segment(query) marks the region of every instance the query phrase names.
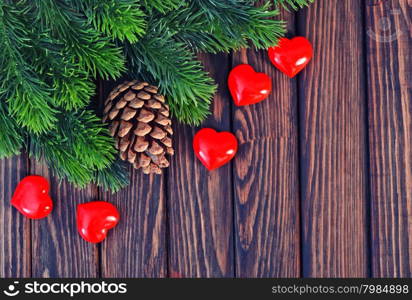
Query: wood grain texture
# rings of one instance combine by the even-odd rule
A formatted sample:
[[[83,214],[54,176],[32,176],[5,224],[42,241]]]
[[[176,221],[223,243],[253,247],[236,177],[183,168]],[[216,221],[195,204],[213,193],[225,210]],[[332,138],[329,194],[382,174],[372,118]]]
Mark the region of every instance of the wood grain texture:
[[[195,157],[192,146],[193,137],[197,130],[175,123],[175,136],[176,154],[169,169],[168,187],[169,251],[169,271],[171,276],[176,277],[234,277],[232,230],[233,225],[231,179],[231,168],[230,164],[209,173]],[[213,104],[213,115],[201,126],[214,128],[219,131],[230,131],[230,101],[225,84],[228,73],[228,59],[227,55],[209,56],[204,55],[202,59],[207,69],[215,79],[220,86]]]
[[[258,104],[235,108],[233,129],[239,141],[239,151],[234,161],[234,169],[236,248],[236,269],[238,277],[300,277],[300,242],[299,235],[300,227],[299,200],[298,145],[298,116],[296,92],[296,81],[288,78],[277,70],[270,62],[266,51],[244,50],[234,54],[233,66],[243,63],[251,64],[257,72],[264,72],[273,79],[273,91],[269,98]],[[294,34],[294,17],[283,11],[282,19],[289,20],[289,33]]]
[[[19,182],[27,173],[27,160],[24,154],[10,158],[0,160],[0,251],[0,278],[21,277],[30,277],[31,273],[31,260],[30,225],[30,221],[22,216],[16,209],[11,206],[10,202],[16,187]]]
[[[121,216],[120,222],[110,233],[107,238],[101,245],[101,277],[125,277],[152,278],[166,277],[167,273],[166,244],[165,175],[144,175],[141,170],[136,170],[130,167],[130,185],[116,194],[108,192],[99,191],[100,200],[108,201],[117,207]],[[100,91],[101,102],[103,102],[115,84],[106,83]]]
[[[32,221],[32,277],[54,278],[81,277],[97,277],[99,268],[98,259],[98,249],[96,245],[87,242],[81,238],[77,230],[76,221],[76,210],[77,204],[83,203],[94,200],[97,195],[97,190],[91,186],[83,190],[78,190],[65,181],[61,182],[50,174],[48,169],[45,165],[32,160],[31,163],[31,173],[43,176],[49,180],[51,188],[50,194],[53,200],[54,205],[52,213],[44,219]]]
[[[412,2],[407,0],[390,0],[374,6],[372,2],[366,5],[366,15],[368,86],[370,165],[371,196],[372,204],[371,216],[372,248],[372,276],[377,277],[412,277],[412,66],[412,33],[411,29],[412,15]]]
[[[131,172],[131,181],[130,186],[114,195],[107,193],[102,194],[101,199],[116,205],[121,215],[121,219],[119,223],[111,232],[102,244],[102,277],[136,277],[140,278],[153,277],[166,277],[166,251],[165,228],[165,211],[164,176],[154,175],[144,175],[141,171],[132,169]]]
[[[314,49],[314,59],[302,73],[299,84],[300,116],[301,168],[303,237],[303,276],[312,277],[364,277],[368,275],[367,199],[366,114],[365,110],[366,100],[364,96],[362,28],[362,1],[354,0],[318,0],[305,11],[299,20],[299,34],[305,36],[312,42]]]

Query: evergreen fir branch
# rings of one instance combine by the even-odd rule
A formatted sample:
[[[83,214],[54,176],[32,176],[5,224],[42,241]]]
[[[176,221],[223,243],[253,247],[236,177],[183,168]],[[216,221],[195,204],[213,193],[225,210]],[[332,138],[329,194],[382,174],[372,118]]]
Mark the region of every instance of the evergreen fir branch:
[[[226,52],[239,47],[238,41],[230,37],[223,34],[218,35],[213,32],[213,26],[200,12],[193,13],[193,7],[186,7],[179,10],[173,11],[167,14],[166,16],[157,18],[152,21],[151,27],[156,28],[165,28],[172,37],[177,41],[186,44],[193,50],[197,52],[203,51],[211,53]],[[246,46],[246,42],[242,45]]]
[[[295,10],[297,10],[306,6],[309,6],[312,2],[313,4],[314,0],[274,0],[275,5],[278,6],[282,6],[286,8],[289,6]]]
[[[182,16],[190,15],[193,20],[187,22],[184,17],[180,19],[182,26],[175,37],[187,43],[193,48],[197,50],[215,53],[215,52],[234,50],[241,48],[247,47],[250,40],[256,49],[265,49],[277,44],[278,40],[285,32],[284,22],[273,19],[280,13],[276,10],[271,10],[271,1],[265,1],[263,5],[259,6],[252,5],[254,1],[230,0],[192,0],[188,9]],[[193,24],[199,24],[194,27]]]
[[[109,166],[101,170],[96,171],[94,177],[94,182],[97,186],[101,187],[106,191],[110,190],[112,193],[116,193],[121,189],[129,184],[129,171],[127,165],[123,160],[117,159]]]
[[[36,71],[49,86],[52,90],[52,96],[56,105],[66,110],[78,109],[87,105],[95,92],[95,85],[89,78],[88,72],[82,69],[74,63],[75,58],[68,55],[63,55],[63,51],[64,45],[59,41],[51,38],[45,34],[39,34],[31,39],[33,42],[31,47],[26,50],[28,56],[34,58],[32,63],[33,67]]]
[[[126,40],[131,43],[137,42],[140,37],[144,35],[146,28],[145,14],[143,12],[140,8],[140,2],[137,0],[76,0],[78,9],[79,8],[84,12],[88,19],[89,23],[93,25],[96,30],[105,34],[113,38],[122,41]]]
[[[189,6],[169,13],[163,17],[158,17],[156,21],[150,26],[157,27],[165,27],[176,41],[186,43],[192,50],[211,53],[226,52],[249,46],[249,40],[257,49],[267,48],[277,44],[278,39],[285,31],[284,23],[273,19],[278,15],[278,11],[274,10],[270,10],[271,3],[267,2],[262,6],[256,7],[252,6],[250,1],[228,0],[219,1],[207,0],[202,0],[198,1],[191,1]]]
[[[278,21],[271,19],[279,13],[270,9],[270,2],[266,2],[263,6],[255,7],[249,1],[227,0],[199,0],[191,1],[187,7],[171,12],[164,16],[154,14],[148,26],[151,31],[136,45],[125,44],[125,50],[132,75],[142,77],[147,80],[154,80],[158,82],[162,92],[169,96],[169,101],[172,113],[181,121],[191,124],[198,124],[207,116],[210,102],[216,87],[212,85],[212,81],[202,69],[200,65],[186,45],[195,50],[210,52],[228,51],[248,46],[248,40],[252,41],[256,48],[266,48],[276,44],[278,39],[284,31],[283,25]]]
[[[61,41],[50,37],[50,29],[43,30],[37,26],[31,13],[31,6],[25,1],[20,1],[13,6],[17,15],[22,17],[18,18],[19,24],[20,41],[19,54],[26,64],[30,66],[31,72],[49,89],[53,104],[69,110],[79,108],[85,106],[89,101],[94,92],[94,85],[89,79],[88,72],[80,68],[78,64],[74,63],[75,59],[75,55],[68,53],[63,53],[65,44]]]
[[[52,78],[51,83],[50,83],[53,90],[53,94],[52,94],[55,104],[64,109],[69,111],[78,109],[84,107],[89,103],[90,99],[95,93],[95,84],[89,79],[76,72],[71,75],[66,72],[60,74],[56,74],[50,73],[47,75],[49,79]]]
[[[0,159],[14,155],[18,154],[23,144],[23,136],[21,131],[18,127],[14,119],[9,116],[7,112],[6,104],[4,103],[4,99],[0,99]]]
[[[142,39],[139,43],[131,45],[125,43],[125,52],[128,59],[130,73],[133,77],[158,82],[161,92],[168,96],[168,101],[172,114],[181,121],[190,124],[198,124],[205,119],[209,112],[209,106],[214,94],[216,90],[216,86],[213,81],[203,69],[200,63],[189,49],[184,44],[174,41],[166,29],[157,27]]]
[[[156,10],[163,14],[165,14],[173,10],[175,10],[186,4],[185,2],[187,1],[183,0],[141,0],[142,6],[146,8],[149,12],[151,15],[153,12],[153,10]]]
[[[18,125],[26,127],[31,133],[40,133],[48,131],[54,124],[56,120],[53,100],[51,96],[51,92],[49,88],[34,71],[30,62],[22,55],[23,51],[28,45],[29,40],[27,37],[29,29],[25,27],[24,21],[28,16],[28,9],[18,9],[18,8],[0,1],[0,43],[2,46],[2,55],[0,59],[0,92],[7,101],[10,114],[14,117]],[[26,7],[26,1],[23,0],[18,3]]]
[[[65,141],[63,140],[49,140],[48,138],[40,136],[31,136],[29,143],[29,156],[39,161],[44,161],[48,166],[52,172],[52,174],[62,180],[65,178],[71,183],[72,183],[78,187],[83,188],[93,179],[93,171],[89,169],[80,163],[67,146],[64,145]]]
[[[59,126],[60,130],[59,134],[63,137],[73,150],[75,155],[81,163],[91,169],[102,169],[110,165],[114,159],[116,152],[113,139],[99,118],[90,110],[84,110],[80,112],[63,113],[63,115],[59,116]]]
[[[62,113],[59,117],[59,122],[55,129],[48,134],[37,136],[32,136],[30,140],[29,151],[29,155],[39,160],[45,160],[48,165],[53,171],[55,175],[61,179],[66,178],[72,183],[79,187],[84,187],[94,179],[95,171],[104,169],[111,166],[114,160],[115,152],[113,139],[109,136],[108,131],[97,117],[90,111],[86,110],[80,113]]]
[[[70,1],[41,0],[43,1],[35,1],[31,2],[35,16],[36,22],[44,30],[52,29],[50,33],[54,38],[63,42],[65,46],[63,53],[71,57],[73,53],[76,58],[76,63],[83,69],[88,71],[95,77],[98,75],[105,79],[110,78],[117,78],[124,70],[124,59],[121,54],[121,49],[117,47],[111,42],[109,37],[105,37],[93,28],[88,25],[88,21],[72,7]]]
[[[39,134],[47,132],[54,126],[57,120],[56,115],[57,112],[52,103],[53,99],[50,94],[49,88],[34,73],[22,71],[15,77],[8,76],[0,80],[4,83],[0,84],[2,90],[6,88],[3,87],[9,82],[7,97],[7,101],[10,113],[16,120],[18,125],[28,128],[26,129],[35,134]]]
[[[265,5],[248,10],[251,21],[244,33],[245,37],[249,39],[252,43],[256,49],[265,49],[269,48],[278,44],[278,40],[286,33],[286,27],[284,21],[273,20],[273,18],[279,15],[279,11],[275,10],[270,10],[271,5],[268,1]]]

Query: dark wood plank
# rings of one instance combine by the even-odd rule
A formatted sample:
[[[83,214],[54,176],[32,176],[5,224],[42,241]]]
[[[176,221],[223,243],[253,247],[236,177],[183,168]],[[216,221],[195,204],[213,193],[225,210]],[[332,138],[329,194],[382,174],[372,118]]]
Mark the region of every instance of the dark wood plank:
[[[366,208],[367,204],[367,176],[366,119],[363,75],[364,71],[362,39],[362,1],[354,0],[318,0],[305,11],[299,21],[299,33],[308,38],[314,45],[314,59],[300,77],[300,109],[301,163],[303,242],[303,275],[310,277],[363,277],[368,275],[368,245]]]
[[[118,225],[113,229],[101,246],[101,277],[167,277],[166,240],[165,175],[144,175],[141,170],[136,170],[130,167],[130,185],[116,194],[99,191],[100,199],[114,204],[120,211],[121,219]],[[108,94],[115,84],[111,83],[105,83],[104,87],[100,92],[101,101],[105,100]]]
[[[258,72],[264,72],[273,79],[273,92],[269,98],[260,103],[254,105],[234,108],[234,122],[233,129],[239,141],[239,151],[234,162],[235,213],[236,243],[236,272],[238,277],[300,277],[299,204],[298,149],[298,116],[296,92],[296,81],[289,79],[278,71],[270,62],[266,51],[243,50],[234,54],[233,66],[244,63],[250,64]],[[294,34],[294,15],[283,12],[281,18],[289,21],[289,33]]]
[[[154,175],[144,175],[141,171],[132,169],[131,172],[131,182],[130,186],[114,195],[107,193],[102,193],[101,200],[107,201],[116,205],[120,212],[121,216],[121,221],[112,231],[106,240],[102,244],[102,277],[166,277],[166,251],[165,228],[165,209],[164,176]]]
[[[234,276],[232,233],[233,209],[231,191],[231,167],[227,165],[217,170],[210,172],[196,159],[192,147],[193,136],[197,130],[174,122],[176,153],[169,168],[168,203],[169,228],[169,267],[170,275],[176,277],[230,277]],[[202,60],[220,87],[213,104],[213,115],[201,126],[214,128],[219,131],[230,131],[230,101],[225,83],[227,78],[229,61],[227,55],[219,55],[217,56],[202,56]]]
[[[31,267],[30,221],[22,215],[15,209],[11,206],[10,202],[15,189],[20,180],[27,174],[27,160],[25,155],[19,155],[11,158],[0,160],[0,251],[0,278],[19,277],[30,277]]]
[[[78,190],[64,180],[61,184],[58,179],[50,175],[49,169],[44,165],[33,160],[31,166],[31,173],[48,178],[51,188],[51,194],[54,204],[53,212],[47,218],[39,220],[32,221],[32,277],[56,278],[75,277],[98,277],[98,249],[96,245],[88,243],[81,238],[77,230],[76,221],[76,210],[77,204],[88,202],[93,200],[97,195],[97,190],[90,186],[83,190]]]
[[[370,163],[371,198],[372,202],[371,216],[372,232],[372,276],[377,277],[412,277],[412,271],[412,99],[412,36],[411,32],[412,12],[412,2],[407,0],[390,0],[377,4],[367,0],[366,11],[368,87]]]

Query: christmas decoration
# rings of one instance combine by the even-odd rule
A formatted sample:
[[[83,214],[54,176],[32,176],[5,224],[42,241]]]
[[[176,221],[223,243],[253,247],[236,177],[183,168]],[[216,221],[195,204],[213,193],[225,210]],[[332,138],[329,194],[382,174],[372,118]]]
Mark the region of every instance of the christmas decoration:
[[[178,121],[189,124],[199,124],[209,113],[210,102],[217,88],[196,57],[197,52],[217,53],[252,46],[258,49],[266,49],[276,44],[285,31],[284,22],[274,19],[279,15],[275,7],[287,4],[295,8],[311,2],[302,0],[274,0],[257,1],[235,0],[53,0],[32,1],[28,0],[0,0],[0,43],[2,47],[0,66],[0,158],[18,154],[24,147],[32,158],[46,162],[54,174],[82,188],[92,182],[106,189],[117,191],[128,183],[126,165],[117,157],[113,139],[107,128],[90,108],[89,103],[95,92],[95,79],[116,79],[123,75],[158,85],[160,93],[167,97],[171,113]]]
[[[251,66],[246,64],[236,66],[229,74],[228,83],[229,89],[235,104],[238,106],[241,106],[253,104],[260,102],[268,97],[272,90],[272,83],[270,77],[263,73],[259,73],[255,72]]]
[[[167,156],[175,154],[172,145],[172,137],[173,133],[170,116],[169,107],[165,102],[165,96],[158,94],[158,87],[150,85],[146,82],[140,82],[136,81],[125,82],[114,89],[106,100],[104,112],[104,121],[110,121],[110,133],[116,140],[116,147],[120,152],[120,156],[122,160],[126,160],[136,168],[142,168],[145,174],[155,173],[160,174],[162,173],[161,169],[169,167],[169,162]]]
[[[305,68],[312,58],[313,54],[313,49],[311,44],[306,38],[302,37],[296,37],[290,40],[286,38],[282,38],[279,42],[278,46],[273,47],[269,48],[268,53],[270,59],[273,65],[274,65],[281,71],[287,75],[292,78]]]
[[[230,161],[236,154],[238,147],[238,143],[236,137],[232,133],[228,132],[217,132],[213,129],[208,128],[204,128],[197,132],[194,138],[193,145],[194,151],[197,157],[206,168],[210,171],[218,168],[224,165]]]
[[[109,230],[115,227],[119,221],[120,215],[116,207],[112,204],[107,202],[101,201],[88,202],[90,203],[80,204],[77,207],[77,227],[80,234],[82,238],[91,243],[100,243],[106,238],[108,230]]]
[[[44,178],[40,176],[28,176],[21,180],[16,189],[12,198],[11,203],[21,213],[27,217],[31,219],[40,219],[45,217],[49,215],[52,210],[53,206],[53,202],[49,195],[49,185],[48,181]]]

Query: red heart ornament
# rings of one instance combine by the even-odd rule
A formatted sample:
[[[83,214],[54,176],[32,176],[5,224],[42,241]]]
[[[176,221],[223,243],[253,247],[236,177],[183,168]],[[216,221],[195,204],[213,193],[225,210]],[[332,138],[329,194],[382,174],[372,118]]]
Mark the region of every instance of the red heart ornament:
[[[238,147],[238,143],[236,137],[232,133],[228,132],[216,132],[215,130],[208,128],[204,128],[197,132],[194,138],[193,145],[194,151],[197,157],[206,168],[210,171],[218,168],[224,165],[230,161],[235,155],[237,151]]]
[[[79,232],[83,239],[89,242],[94,243],[98,243],[102,241],[106,238],[108,230],[116,226],[120,219],[120,215],[117,209],[113,204],[103,201],[88,202],[90,203],[80,204],[77,207],[77,227]]]
[[[28,176],[21,180],[16,189],[12,198],[11,203],[17,210],[27,217],[31,219],[40,219],[45,217],[51,213],[53,207],[53,203],[48,193],[50,188],[48,181],[44,177],[38,176]]]
[[[270,59],[273,65],[277,67],[280,71],[284,73],[291,78],[295,76],[301,71],[303,70],[313,57],[313,49],[311,44],[306,38],[302,37],[296,37],[292,39],[280,38],[278,46],[273,47],[269,48],[268,53]]]
[[[260,102],[268,97],[272,90],[272,85],[271,78],[267,75],[263,73],[259,73],[255,72],[253,68],[249,65],[245,64],[241,64],[232,69],[229,75],[228,82],[229,89],[233,99],[234,103],[238,106],[242,106],[246,105],[253,104]]]

